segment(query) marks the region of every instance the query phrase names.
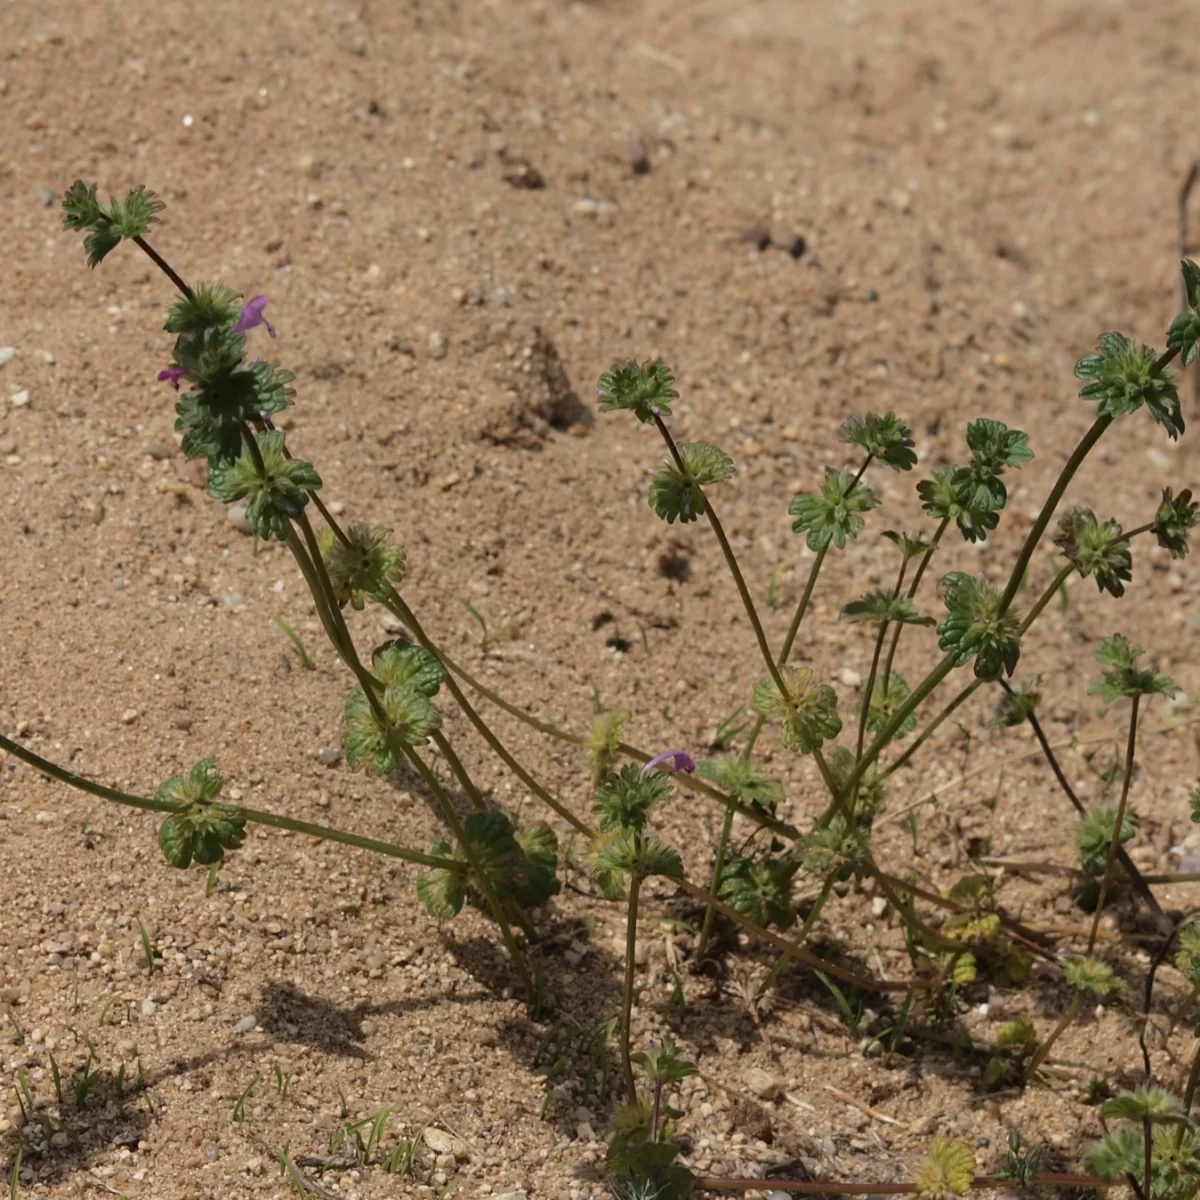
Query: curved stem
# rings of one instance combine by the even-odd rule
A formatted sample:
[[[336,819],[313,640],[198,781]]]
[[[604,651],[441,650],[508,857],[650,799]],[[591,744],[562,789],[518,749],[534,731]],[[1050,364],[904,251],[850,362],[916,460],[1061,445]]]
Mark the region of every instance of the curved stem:
[[[1068,459],[1031,529],[1013,568],[1007,585],[1001,599],[997,615],[1002,615],[1010,607],[1038,545],[1073,477],[1087,456],[1112,423],[1113,417],[1101,414],[1094,422]]]
[[[982,684],[983,680],[975,679],[959,692],[925,728],[897,759],[884,770],[883,775],[885,779],[910,760],[915,753],[933,734]]]
[[[222,802],[223,806],[235,812],[248,822],[337,843],[432,868],[457,869],[455,861],[328,827],[298,820],[270,812]],[[180,811],[177,805],[151,798],[133,795],[97,783],[57,765],[16,742],[0,734],[0,747],[48,777],[73,788],[112,802],[144,811],[174,814]]]
[[[779,656],[779,663],[786,663],[789,657],[801,624],[810,602],[817,579],[831,543],[827,542],[817,553],[810,569],[805,588],[789,628]]]
[[[915,572],[907,594],[907,599],[914,599],[924,574],[950,522],[950,518],[942,518],[934,534],[929,548],[922,557]],[[905,627],[902,622],[895,628],[885,663],[883,678],[885,696],[891,679],[893,665],[899,642]]]
[[[1132,698],[1132,703],[1122,788],[1113,830],[1109,845],[1105,868],[1101,881],[1087,949],[1089,956],[1094,949],[1116,858],[1132,779],[1135,757],[1137,724],[1141,694],[1135,694]]]
[[[734,810],[730,806],[726,810],[718,845],[710,885],[710,891],[714,896],[718,894],[730,837]],[[696,953],[698,958],[704,958],[715,917],[715,910],[711,903],[706,907],[703,925]]]
[[[887,632],[888,624],[885,619],[880,624],[875,643],[871,665],[861,701],[856,748],[856,760],[863,753],[868,717],[884,640]],[[884,698],[886,703],[886,692]]]
[[[135,236],[132,240],[142,249],[185,297],[190,300],[195,300],[193,291],[148,242],[142,236]]]
[[[1025,1077],[1027,1082],[1031,1082],[1035,1078],[1036,1072],[1048,1056],[1051,1048],[1058,1039],[1073,1022],[1078,1014],[1083,1002],[1083,991],[1076,991],[1071,1003],[1064,1015],[1051,1032],[1047,1039],[1038,1046],[1026,1070]]]
[[[835,881],[835,872],[831,871],[824,881],[822,887],[797,936],[797,941],[803,944],[829,896]],[[757,993],[760,998],[775,987],[783,971],[791,960],[791,953],[785,952],[780,955]]]
[[[638,1100],[631,1056],[631,1022],[635,981],[636,959],[637,925],[641,876],[637,871],[632,871],[630,877],[627,919],[626,957],[620,1044],[622,1066],[629,1103],[634,1104]]]
[[[1077,569],[1073,563],[1068,563],[1059,570],[1051,584],[1044,592],[1020,624],[1019,633],[1023,636],[1036,620],[1045,607],[1056,594],[1066,581]]]

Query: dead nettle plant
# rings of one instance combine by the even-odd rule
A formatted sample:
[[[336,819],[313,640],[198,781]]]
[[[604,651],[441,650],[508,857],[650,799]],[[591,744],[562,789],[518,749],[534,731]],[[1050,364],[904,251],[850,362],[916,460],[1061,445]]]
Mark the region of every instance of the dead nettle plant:
[[[679,392],[664,363],[617,363],[598,381],[601,410],[626,411],[661,437],[667,456],[649,486],[649,506],[666,522],[708,521],[756,639],[764,673],[751,698],[756,719],[741,749],[698,764],[685,749],[650,753],[623,740],[629,711],[602,713],[582,735],[537,720],[476,679],[435,643],[402,595],[407,555],[376,526],[339,524],[321,498],[321,479],[313,464],[295,456],[273,418],[293,400],[292,373],[247,353],[249,336],[274,336],[261,294],[245,301],[222,283],[187,284],[146,240],[163,206],[144,186],[103,204],[95,186],[77,182],[64,197],[64,226],[84,234],[88,264],[94,268],[123,241],[133,241],[179,291],[164,326],[175,338],[173,357],[158,377],[178,391],[176,424],[186,456],[206,461],[208,492],[224,502],[244,501],[255,536],[282,541],[295,559],[327,638],[353,678],[345,707],[345,751],[350,766],[385,775],[404,763],[422,778],[450,835],[424,851],[221,801],[221,776],[208,758],[144,798],[97,785],[0,736],[0,747],[56,779],[111,801],[163,814],[158,843],[172,865],[212,865],[242,844],[248,823],[276,827],[398,858],[423,868],[417,892],[432,915],[450,920],[469,902],[492,918],[531,1005],[540,1009],[546,994],[536,959],[535,912],[560,890],[559,831],[585,841],[589,869],[603,895],[626,906],[625,968],[617,1036],[626,1104],[615,1113],[609,1177],[617,1196],[682,1197],[697,1183],[681,1156],[663,1091],[695,1070],[671,1039],[635,1047],[633,1024],[640,903],[645,880],[659,876],[704,907],[697,951],[705,954],[718,916],[741,926],[779,955],[762,987],[770,988],[790,961],[807,964],[845,1001],[841,988],[903,993],[899,1032],[919,1003],[945,1014],[959,989],[982,973],[999,982],[1023,980],[1044,943],[995,903],[990,877],[976,873],[942,895],[885,869],[872,849],[872,828],[893,776],[977,690],[998,690],[997,724],[1032,726],[1068,798],[1080,813],[1080,844],[1094,916],[1086,951],[1059,967],[1072,996],[1064,1019],[1044,1036],[1016,1021],[1002,1030],[989,1065],[989,1082],[1034,1078],[1088,994],[1106,994],[1122,984],[1096,952],[1100,917],[1122,889],[1164,920],[1153,893],[1124,848],[1137,823],[1128,801],[1139,721],[1152,697],[1176,690],[1119,632],[1102,642],[1097,692],[1106,704],[1129,702],[1128,744],[1117,805],[1088,810],[1068,785],[1039,724],[1037,676],[1013,684],[1026,632],[1073,575],[1092,578],[1100,590],[1118,598],[1131,577],[1133,541],[1149,537],[1181,559],[1198,514],[1189,490],[1165,489],[1157,509],[1132,530],[1080,507],[1060,516],[1054,538],[1063,560],[1052,580],[1023,612],[1018,608],[1031,563],[1081,465],[1116,420],[1142,409],[1175,440],[1185,427],[1170,363],[1196,359],[1200,334],[1200,267],[1183,262],[1187,309],[1171,324],[1163,353],[1111,332],[1075,368],[1096,419],[1067,459],[1006,575],[948,571],[937,584],[937,615],[918,606],[930,565],[953,535],[978,544],[996,529],[1007,501],[1006,476],[1034,457],[1025,434],[987,417],[967,424],[964,462],[935,470],[916,487],[930,527],[912,532],[882,531],[895,556],[894,583],[845,603],[841,617],[870,631],[873,656],[854,711],[843,718],[835,691],[791,659],[825,562],[861,534],[878,501],[869,471],[910,472],[918,463],[910,430],[894,412],[850,418],[840,437],[860,458],[845,469],[828,469],[816,490],[793,498],[789,511],[815,557],[783,644],[773,649],[709,492],[734,474],[733,459],[709,442],[677,442],[668,423]],[[870,880],[902,921],[913,976],[897,982],[815,955],[805,944],[823,908],[852,882]],[[570,810],[516,759],[468,696],[468,690],[545,735],[583,750],[594,784],[593,820]],[[523,826],[483,797],[443,730],[439,704],[455,704],[489,748],[547,809],[547,819]],[[707,879],[689,879],[680,854],[656,833],[654,816],[681,788],[721,805],[725,815]],[[811,758],[827,792],[827,806],[804,832],[777,816],[783,790],[753,754],[768,725],[787,751]],[[995,1181],[975,1175],[973,1153],[964,1143],[938,1138],[909,1190],[937,1198]],[[369,602],[386,608],[408,634],[360,652],[342,612]],[[922,678],[909,680],[902,645],[910,629],[936,638],[942,657]],[[443,758],[472,810],[462,819],[427,758],[430,746]],[[1100,1164],[1136,1174],[1136,1147],[1126,1138]],[[733,820],[739,814],[767,835],[731,849]],[[1142,1123],[1175,1130],[1181,1125],[1160,1104]],[[1030,1186],[1042,1176],[1019,1154],[1010,1167]],[[957,673],[967,680],[937,707],[934,695]],[[798,933],[797,893],[816,888]]]

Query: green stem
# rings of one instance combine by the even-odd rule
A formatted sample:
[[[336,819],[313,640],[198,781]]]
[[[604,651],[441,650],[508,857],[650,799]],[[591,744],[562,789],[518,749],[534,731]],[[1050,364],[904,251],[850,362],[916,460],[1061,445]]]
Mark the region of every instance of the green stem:
[[[858,785],[867,769],[875,762],[881,752],[894,738],[897,731],[909,717],[956,667],[955,655],[947,654],[900,706],[856,764],[843,786],[841,795],[846,797],[855,795]],[[823,828],[836,812],[838,807],[835,802],[823,815],[819,823]]]
[[[800,943],[804,942],[827,900],[835,881],[835,872],[831,871],[825,878],[820,892],[808,914],[796,939]],[[792,956],[786,950],[777,959],[770,972],[759,989],[757,994],[760,998],[774,988]]]
[[[135,236],[133,240],[188,300],[195,300],[193,291],[148,242],[142,236]]]
[[[1073,1022],[1078,1014],[1083,1002],[1084,996],[1083,991],[1076,991],[1071,1003],[1063,1017],[1055,1027],[1045,1041],[1038,1046],[1026,1070],[1026,1082],[1031,1082],[1035,1077],[1037,1070],[1046,1059],[1053,1045]]]
[[[789,657],[801,624],[809,605],[820,570],[832,542],[827,542],[819,549],[811,566],[805,588],[789,628],[779,656],[779,663],[786,663]]]
[[[450,672],[457,670],[473,688],[480,690],[475,683],[442,654],[427,635],[413,611],[394,589],[390,589],[385,606],[405,623],[421,645],[448,668],[445,678],[447,689],[472,725],[506,766],[537,796],[553,811],[579,832],[591,836],[592,832],[586,823],[554,797],[517,761],[472,705]],[[542,727],[542,732],[550,732],[552,727]],[[574,741],[568,734],[563,740]],[[506,711],[512,708],[504,703]]]
[[[1117,850],[1121,843],[1120,839],[1132,778],[1135,759],[1137,725],[1141,693],[1133,694],[1122,789],[1113,830],[1108,849],[1105,870],[1101,879],[1087,950],[1089,955],[1093,952],[1098,935],[1099,927],[1117,856]]]
[[[1043,593],[1021,623],[1019,630],[1021,637],[1031,627],[1046,606],[1077,568],[1073,563],[1068,563],[1059,570],[1051,584]]]
[[[1184,1107],[1185,1113],[1190,1113],[1197,1086],[1200,1081],[1200,1045],[1198,1045],[1191,1064],[1184,1095]]]
[[[635,869],[630,875],[627,921],[626,956],[620,1047],[623,1070],[629,1104],[637,1102],[637,1092],[631,1056],[631,1026],[636,964],[637,925],[641,876]]]
[[[446,737],[438,729],[431,732],[431,738],[451,768],[475,810],[479,812],[487,811],[487,807],[479,790],[471,779],[464,766]]]
[[[950,522],[950,518],[943,518],[934,534],[929,548],[920,560],[907,594],[907,599],[914,599],[924,574]],[[885,664],[883,679],[883,687],[886,696],[890,682],[893,665],[899,642],[905,626],[902,622],[894,631]]]
[[[745,611],[750,622],[763,660],[784,702],[790,702],[790,694],[768,645],[763,627],[752,598],[722,525],[709,500],[701,488],[705,513],[719,544],[726,563],[735,583]],[[690,479],[690,474],[674,440],[660,415],[654,413],[654,421],[670,452],[677,468],[684,477]]]
[[[457,869],[455,861],[328,827],[221,801],[223,805],[236,812],[248,822],[337,843],[432,868]],[[180,812],[179,806],[165,801],[129,794],[94,782],[57,765],[0,734],[0,747],[45,775],[78,790],[118,804],[150,812],[173,814]]]
[[[317,615],[330,642],[345,664],[349,665],[348,652],[338,625],[333,619],[314,565],[293,527],[289,523],[286,542],[305,580],[313,600]]]
[[[710,886],[710,891],[714,896],[718,894],[730,837],[734,812],[730,806],[726,811],[716,853]],[[707,905],[701,934],[697,948],[697,958],[702,959],[705,954],[711,933],[715,916],[715,909],[711,903]]]
[[[863,752],[869,711],[884,640],[886,635],[888,624],[887,620],[882,620],[877,635],[870,669],[862,697],[856,745],[856,758],[860,758]]]
[[[885,779],[910,760],[915,753],[950,716],[985,682],[980,679],[975,679],[959,692],[925,728],[909,747],[892,763],[884,770],[883,775]]]
[[[501,901],[484,869],[476,848],[466,837],[465,830],[444,790],[430,768],[411,746],[401,743],[398,747],[417,770],[435,798],[442,815],[467,859],[474,880],[483,894],[499,928],[507,950],[520,977],[530,1003],[537,1004],[538,990],[509,924]]]
[[[1097,417],[1067,461],[1033,525],[1019,554],[1000,602],[997,615],[1002,615],[1010,606],[1020,587],[1026,571],[1039,543],[1072,479],[1087,456],[1111,424],[1114,418],[1106,414]]]

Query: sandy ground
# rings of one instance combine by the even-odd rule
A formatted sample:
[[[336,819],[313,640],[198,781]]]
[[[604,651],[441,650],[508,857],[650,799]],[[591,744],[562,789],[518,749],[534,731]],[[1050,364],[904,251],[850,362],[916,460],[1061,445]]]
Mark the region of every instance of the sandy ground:
[[[595,411],[594,382],[615,358],[663,356],[679,375],[678,437],[720,442],[739,467],[718,503],[774,642],[781,640],[811,559],[785,513],[791,496],[846,460],[835,431],[849,413],[893,408],[913,426],[924,470],[960,456],[964,423],[988,414],[1027,431],[1038,457],[1013,480],[1009,518],[982,550],[955,543],[940,564],[1002,576],[1062,461],[1092,418],[1070,372],[1101,330],[1117,328],[1159,344],[1177,303],[1175,194],[1194,154],[1195,49],[1185,3],[655,2],[310,5],[12,3],[0,12],[0,201],[8,229],[0,279],[0,379],[0,729],[77,771],[139,793],[212,754],[234,799],[426,848],[440,827],[415,779],[369,780],[335,760],[348,677],[326,647],[287,551],[244,536],[177,450],[161,325],[170,285],[132,249],[89,272],[54,203],[78,175],[116,193],[144,181],[170,205],[153,242],[183,276],[268,294],[280,338],[267,349],[298,375],[290,444],[317,464],[336,512],[390,527],[410,553],[408,597],[438,641],[516,703],[581,732],[598,703],[633,710],[632,741],[704,749],[761,673],[750,629],[708,530],[664,526],[645,508],[646,475],[663,457],[652,431]],[[204,873],[166,866],[149,819],[69,791],[0,755],[0,996],[12,1017],[0,1125],[8,1167],[24,1144],[20,1195],[224,1198],[289,1194],[278,1155],[332,1159],[319,1187],[343,1197],[508,1195],[561,1200],[598,1194],[609,1100],[587,1080],[585,1033],[618,1009],[623,918],[579,876],[539,920],[556,1024],[533,1022],[477,913],[439,929],[416,901],[414,871],[277,832],[254,832],[206,897]],[[1059,1042],[1060,1087],[987,1093],[976,1060],[929,1039],[886,1061],[866,1035],[891,1024],[900,999],[873,999],[855,1037],[812,974],[796,969],[765,1011],[746,1003],[772,956],[744,939],[701,975],[690,972],[696,911],[662,889],[647,904],[637,1038],[672,1028],[702,1072],[677,1098],[695,1170],[739,1175],[798,1158],[828,1178],[905,1179],[934,1132],[964,1137],[992,1167],[1012,1125],[1073,1161],[1098,1128],[1088,1083],[1137,1078],[1133,1028],[1150,945],[1126,911],[1103,949],[1129,987]],[[875,846],[890,869],[948,888],[986,838],[993,855],[1073,863],[1073,815],[1024,731],[990,731],[986,693],[959,712],[916,766],[896,774]],[[1089,804],[1104,799],[1123,725],[1087,697],[1095,641],[1119,628],[1150,649],[1189,695],[1200,691],[1194,569],[1140,543],[1132,586],[1119,604],[1078,581],[1029,636],[1021,667],[1043,673],[1048,731]],[[1131,799],[1143,819],[1136,861],[1165,870],[1191,851],[1186,796],[1197,766],[1186,703],[1150,709]],[[1071,495],[1130,526],[1150,520],[1162,487],[1196,483],[1195,452],[1138,418],[1112,431]],[[852,705],[851,681],[869,665],[870,638],[834,621],[840,604],[892,578],[891,547],[872,535],[830,559],[799,654]],[[855,890],[826,909],[815,942],[897,980],[910,974],[898,928]],[[1039,964],[1025,989],[965,988],[956,1015],[981,1040],[1015,1014],[1048,1031],[1067,1002],[1057,967]],[[1059,878],[1002,873],[998,899],[1069,950],[1087,927]],[[498,716],[509,746],[579,812],[589,803],[582,757]],[[680,795],[659,824],[699,879],[708,871],[720,811]],[[428,1129],[410,1176],[354,1162],[348,1125],[388,1109],[376,1161]],[[788,791],[781,814],[802,826],[819,810],[815,772],[767,740],[765,757]],[[512,809],[534,803],[453,716],[447,726],[480,784]],[[878,473],[870,530],[922,527],[911,477]],[[1177,1032],[1155,1068],[1178,1084],[1193,1043]],[[295,627],[317,662],[303,671],[276,621]],[[79,1105],[72,1096],[91,1046],[99,1086]],[[26,1084],[46,1124],[23,1134],[19,1092]],[[935,661],[932,639],[911,638],[906,673]],[[370,609],[352,622],[365,647],[386,633]],[[466,600],[503,634],[484,649]],[[914,835],[901,811],[938,788]],[[1180,976],[1164,971],[1160,1011],[1185,992]],[[1169,909],[1194,903],[1179,885],[1159,890]],[[787,1094],[764,1101],[761,1071]],[[1048,542],[1030,586],[1049,579]],[[138,921],[157,955],[148,975]],[[667,1007],[678,977],[687,1013]]]

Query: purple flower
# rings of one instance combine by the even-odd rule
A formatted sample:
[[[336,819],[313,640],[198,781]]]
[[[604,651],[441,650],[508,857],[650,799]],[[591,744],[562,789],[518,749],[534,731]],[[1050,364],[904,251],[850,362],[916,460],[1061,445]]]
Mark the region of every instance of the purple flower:
[[[170,367],[159,372],[156,377],[160,381],[168,381],[177,392],[179,389],[179,380],[190,375],[190,370],[180,367]]]
[[[670,764],[667,768],[667,774],[673,774],[678,772],[693,773],[695,769],[695,763],[692,757],[685,751],[676,749],[662,751],[642,767],[641,775],[645,776],[660,764],[670,760]]]
[[[269,301],[267,295],[259,295],[250,299],[243,309],[231,332],[235,334],[242,333],[261,324],[265,326],[271,338],[276,338],[276,332],[273,326],[264,318],[263,311]]]

